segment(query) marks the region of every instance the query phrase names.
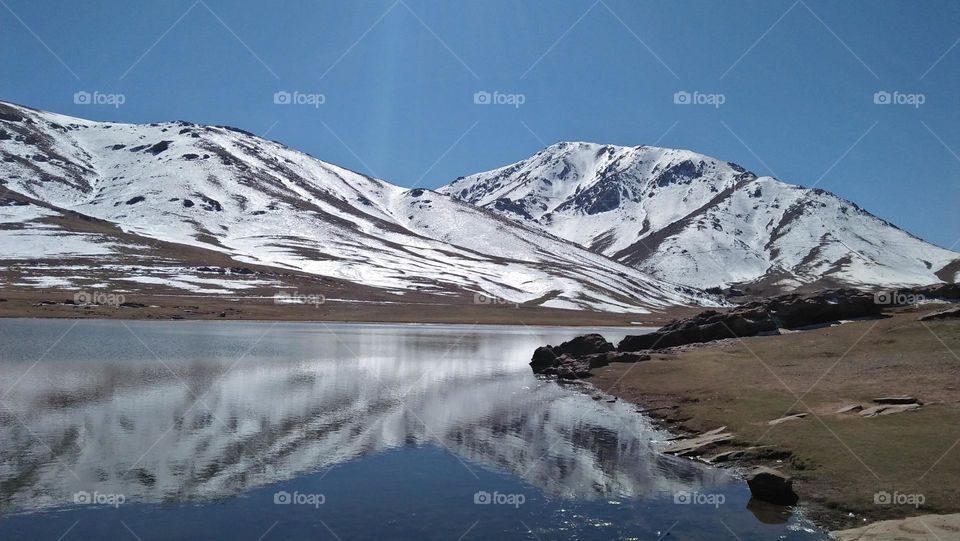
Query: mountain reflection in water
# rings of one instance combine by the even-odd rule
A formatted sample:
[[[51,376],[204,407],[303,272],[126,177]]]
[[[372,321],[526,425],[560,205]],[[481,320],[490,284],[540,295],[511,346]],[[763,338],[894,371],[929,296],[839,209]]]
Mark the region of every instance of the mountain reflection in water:
[[[785,539],[811,538],[795,516],[788,525],[762,526],[745,507],[749,495],[742,482],[723,471],[657,453],[657,443],[667,437],[625,402],[610,403],[533,375],[527,363],[535,346],[566,340],[583,332],[572,328],[217,322],[157,322],[2,320],[0,330],[0,515],[0,537],[5,530],[56,537],[77,521],[76,535],[113,535],[122,526],[150,530],[164,538],[231,537],[279,521],[278,536],[313,538],[320,523],[361,538],[389,534],[406,539],[458,537],[482,511],[484,535],[526,538],[527,524],[535,524],[546,537],[575,527],[583,539],[659,531],[674,514],[685,519],[673,532],[714,531],[721,517],[748,538],[753,529]],[[273,491],[306,489],[333,491],[320,513],[273,505]],[[474,504],[471,494],[476,490],[520,490],[528,504],[508,512]],[[721,508],[673,505],[677,491],[723,493],[734,505]],[[123,508],[78,505],[75,494],[123,494]],[[446,522],[427,532],[419,518],[427,501]],[[600,329],[609,340],[620,340],[626,329]],[[366,521],[367,513],[391,514],[389,522]],[[364,486],[364,499],[352,500],[350,486]]]
[[[3,394],[0,499],[4,508],[18,510],[70,504],[76,491],[125,494],[128,500],[147,502],[220,498],[399,446],[438,443],[464,461],[506,471],[555,496],[577,498],[633,497],[715,483],[725,474],[654,453],[650,442],[662,437],[626,404],[601,402],[532,375],[525,360],[536,344],[568,338],[577,330],[365,325],[130,323],[88,322],[79,323],[28,373],[24,373],[49,345],[41,339],[6,350],[0,369]],[[4,322],[3,334],[12,339],[22,322]],[[72,323],[57,321],[49,335],[62,334]]]

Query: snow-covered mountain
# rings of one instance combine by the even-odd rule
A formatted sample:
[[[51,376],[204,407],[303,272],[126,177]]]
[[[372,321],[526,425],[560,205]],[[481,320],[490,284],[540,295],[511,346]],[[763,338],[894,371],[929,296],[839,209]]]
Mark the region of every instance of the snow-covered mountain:
[[[408,294],[429,294],[449,298],[473,298],[474,293],[515,302],[562,308],[639,312],[680,304],[713,304],[717,301],[701,292],[649,277],[646,273],[527,226],[430,190],[409,190],[332,165],[234,128],[197,125],[184,121],[137,125],[89,121],[0,102],[0,178],[7,193],[0,199],[0,255],[0,263],[82,261],[73,274],[108,263],[124,267],[127,286],[160,283],[198,293],[253,286],[199,279],[170,262],[180,248],[228,257],[232,261],[334,279],[390,293],[400,302]],[[163,259],[173,266],[162,277],[151,271],[133,272],[132,261]],[[34,278],[39,285],[69,287],[74,276],[52,279]],[[147,255],[156,240],[166,249]]]
[[[644,146],[628,147],[577,142],[554,144],[526,160],[494,170],[457,179],[439,191],[574,242],[660,278],[700,288],[746,286],[755,291],[789,290],[799,287],[846,285],[865,287],[916,285],[956,281],[960,272],[960,254],[934,246],[865,211],[853,203],[826,192],[787,184],[771,177],[759,177],[737,165],[689,151]]]

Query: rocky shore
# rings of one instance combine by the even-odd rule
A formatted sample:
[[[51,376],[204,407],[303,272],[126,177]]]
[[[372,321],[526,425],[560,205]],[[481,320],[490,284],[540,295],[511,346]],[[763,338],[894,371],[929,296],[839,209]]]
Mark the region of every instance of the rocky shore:
[[[750,302],[729,310],[710,310],[671,322],[652,333],[627,337],[615,345],[594,333],[556,345],[539,347],[530,363],[535,373],[566,380],[590,378],[596,389],[638,405],[637,409],[677,435],[661,451],[744,471],[755,500],[788,506],[798,501],[819,524],[834,530],[859,527],[876,520],[903,519],[922,513],[955,513],[960,510],[960,488],[938,482],[960,476],[960,458],[944,452],[960,437],[960,404],[955,397],[955,382],[960,380],[960,362],[951,351],[960,351],[960,327],[957,316],[960,286],[947,284],[892,293],[889,298],[924,302],[920,306],[887,301],[881,297],[850,289],[830,290],[808,295],[787,295]],[[875,504],[876,494],[897,489],[925,494],[925,503],[914,507]]]

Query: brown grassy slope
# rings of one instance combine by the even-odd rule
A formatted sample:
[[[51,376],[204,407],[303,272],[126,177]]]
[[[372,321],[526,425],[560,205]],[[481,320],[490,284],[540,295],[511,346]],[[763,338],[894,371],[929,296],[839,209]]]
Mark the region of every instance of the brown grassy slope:
[[[887,319],[857,322],[793,334],[724,341],[671,354],[658,354],[649,362],[613,365],[595,371],[593,382],[602,389],[657,410],[675,428],[699,431],[727,425],[737,434],[735,446],[772,445],[794,454],[782,466],[797,477],[797,491],[814,516],[830,526],[846,526],[855,523],[844,515],[848,511],[869,519],[892,518],[929,512],[960,512],[960,337],[960,320],[920,323],[914,311],[902,311]],[[838,415],[835,411],[851,403],[869,404],[874,397],[911,394],[925,401],[922,410],[866,419],[855,414]],[[923,494],[926,501],[919,509],[905,505],[876,505],[873,496],[879,491]],[[771,427],[767,421],[798,412],[813,412],[807,418]]]

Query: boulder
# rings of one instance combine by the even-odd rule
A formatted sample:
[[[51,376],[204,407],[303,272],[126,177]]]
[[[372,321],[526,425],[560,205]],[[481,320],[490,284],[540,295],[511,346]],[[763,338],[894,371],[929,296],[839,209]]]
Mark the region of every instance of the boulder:
[[[650,355],[644,352],[617,352],[613,345],[597,333],[580,336],[556,346],[540,346],[534,352],[530,365],[535,373],[550,375],[555,375],[562,379],[578,379],[591,376],[590,369],[605,366],[612,362],[638,362],[650,359]]]
[[[580,336],[555,346],[548,345],[539,347],[535,350],[530,364],[535,366],[540,365],[552,365],[558,357],[565,354],[574,357],[614,351],[616,348],[599,334],[594,333]]]
[[[771,468],[760,466],[751,470],[746,479],[753,498],[778,505],[795,505],[799,498],[793,490],[791,477]]]
[[[533,366],[552,366],[557,359],[557,355],[551,346],[547,345],[536,348],[532,357],[530,364]]]
[[[575,357],[592,354],[614,351],[615,347],[599,334],[593,333],[576,337],[553,348],[554,352],[558,355],[566,354]]]

